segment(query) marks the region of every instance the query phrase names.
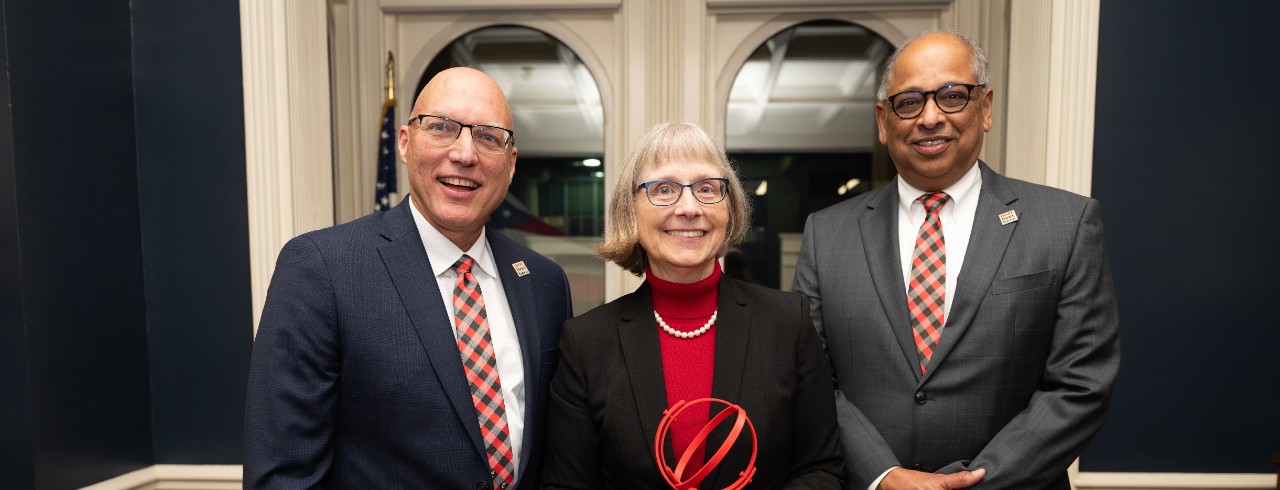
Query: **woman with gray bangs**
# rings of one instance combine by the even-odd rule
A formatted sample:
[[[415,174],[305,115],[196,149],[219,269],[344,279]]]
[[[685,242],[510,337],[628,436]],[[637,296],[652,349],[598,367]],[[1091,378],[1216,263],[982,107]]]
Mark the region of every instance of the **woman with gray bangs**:
[[[700,126],[689,123],[661,123],[651,128],[625,161],[610,200],[610,221],[597,255],[646,280],[636,291],[566,322],[561,341],[561,364],[551,387],[542,488],[740,488],[750,480],[750,488],[840,488],[843,471],[837,432],[831,371],[810,318],[807,298],[727,277],[717,259],[743,240],[751,223],[749,202],[729,159]],[[744,413],[749,423],[737,422],[731,415]],[[728,418],[715,417],[724,409]]]

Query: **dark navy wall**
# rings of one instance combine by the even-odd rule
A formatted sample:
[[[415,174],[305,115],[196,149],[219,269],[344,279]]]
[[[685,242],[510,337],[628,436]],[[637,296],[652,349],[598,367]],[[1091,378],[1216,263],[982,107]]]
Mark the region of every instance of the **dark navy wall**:
[[[36,488],[74,488],[150,465],[153,458],[149,384],[134,132],[129,0],[60,1],[4,0],[21,268],[22,329],[27,347],[29,409],[32,415],[32,447]]]
[[[4,75],[0,95],[0,267],[4,322],[0,327],[0,392],[5,394],[0,413],[0,471],[8,488],[78,488],[154,464],[239,464],[245,377],[252,336],[238,10],[235,2],[169,2],[161,0],[0,0]]]
[[[1109,422],[1081,460],[1083,471],[1274,473],[1272,455],[1280,453],[1280,326],[1270,308],[1277,305],[1277,218],[1275,193],[1280,181],[1280,157],[1275,147],[1280,139],[1280,99],[1274,95],[1280,38],[1275,29],[1280,3],[1273,0],[1210,2],[1194,0],[1130,0],[1101,2],[1093,195],[1103,203],[1109,248],[1120,302],[1123,344],[1121,376]]]
[[[0,5],[0,316],[0,393],[5,394],[5,401],[0,404],[0,474],[18,489],[34,487],[33,449],[29,443],[32,439],[31,404],[25,330],[23,326],[21,306],[22,302],[18,234],[13,131],[8,63],[7,32],[3,5]]]
[[[156,464],[240,464],[245,389],[252,334],[241,58],[238,4],[230,1],[178,2],[170,0],[133,0],[134,63],[138,171],[153,398]]]

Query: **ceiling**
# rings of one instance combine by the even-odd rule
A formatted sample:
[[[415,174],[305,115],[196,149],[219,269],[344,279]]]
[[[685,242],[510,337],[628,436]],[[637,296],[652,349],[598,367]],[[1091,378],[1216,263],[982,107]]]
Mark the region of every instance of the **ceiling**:
[[[728,152],[866,152],[875,146],[874,99],[878,67],[892,49],[887,42],[863,28],[839,21],[802,24],[782,31],[756,49],[741,68],[729,94],[726,128],[726,145]],[[526,27],[504,26],[481,29],[463,36],[438,56],[432,66],[471,66],[486,72],[502,87],[512,108],[518,145],[523,156],[603,156],[603,111],[600,94],[590,72],[572,50],[547,34]]]

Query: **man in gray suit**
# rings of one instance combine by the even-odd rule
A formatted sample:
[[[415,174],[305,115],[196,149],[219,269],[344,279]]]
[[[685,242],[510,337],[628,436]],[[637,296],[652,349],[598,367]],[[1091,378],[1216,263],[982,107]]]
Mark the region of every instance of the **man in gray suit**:
[[[823,336],[838,384],[836,401],[849,488],[1070,488],[1066,470],[1102,426],[1119,365],[1118,317],[1098,202],[1071,193],[999,176],[977,158],[992,121],[992,95],[984,53],[966,37],[951,33],[929,33],[904,44],[887,62],[876,105],[880,141],[886,145],[899,175],[893,184],[812,214],[807,221],[793,288],[811,298],[812,318]]]

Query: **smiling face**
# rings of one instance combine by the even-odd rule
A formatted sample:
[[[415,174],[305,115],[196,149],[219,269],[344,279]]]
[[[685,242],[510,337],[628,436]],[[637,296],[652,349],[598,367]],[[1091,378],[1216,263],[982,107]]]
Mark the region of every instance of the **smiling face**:
[[[926,191],[940,191],[955,183],[972,167],[981,151],[985,133],[991,129],[992,90],[980,87],[974,89],[971,100],[963,110],[949,114],[941,112],[931,95],[926,101],[923,112],[915,118],[900,119],[883,100],[875,105],[880,142],[885,144],[900,176],[913,187]],[[978,84],[973,69],[973,58],[966,43],[947,34],[939,33],[924,36],[905,47],[889,74],[887,94],[892,95],[906,90],[932,91],[951,83]]]
[[[681,197],[670,206],[656,206],[650,203],[644,190],[637,190],[634,195],[637,212],[637,228],[640,244],[647,254],[649,267],[654,275],[669,282],[692,283],[707,277],[712,273],[717,255],[724,244],[729,216],[728,199],[715,204],[703,204],[693,197],[689,189],[683,188]],[[649,165],[641,174],[633,189],[641,183],[656,180],[668,180],[687,184],[706,178],[725,177],[716,163],[698,160],[674,159]]]
[[[430,224],[461,249],[468,250],[474,243],[488,218],[505,197],[515,171],[516,149],[513,143],[504,154],[481,153],[473,142],[470,129],[464,127],[456,141],[442,146],[431,142],[417,123],[410,123],[399,129],[399,149],[401,160],[407,166],[413,203]],[[417,99],[411,117],[421,114],[439,115],[466,124],[481,124],[513,129],[511,113],[500,87],[484,73],[468,68],[453,68],[442,72],[430,81]]]

